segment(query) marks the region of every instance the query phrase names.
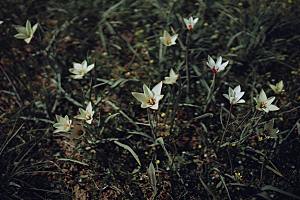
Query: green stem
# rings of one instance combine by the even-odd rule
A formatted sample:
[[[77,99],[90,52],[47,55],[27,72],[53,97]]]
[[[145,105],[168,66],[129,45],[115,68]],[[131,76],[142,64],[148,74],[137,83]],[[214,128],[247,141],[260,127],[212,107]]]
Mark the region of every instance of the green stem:
[[[148,107],[147,109],[148,119],[150,126],[153,139],[155,142],[156,138],[155,129],[153,121],[153,115],[150,109]]]
[[[231,104],[230,103],[229,116],[227,120],[226,126],[225,127],[225,131],[224,129],[222,136],[220,145],[221,144],[222,145],[224,138],[224,137],[226,133],[228,128],[229,122],[231,118],[232,109],[233,105]]]
[[[186,66],[185,64],[186,70],[187,86],[187,97],[189,97],[190,91],[190,76],[189,65],[188,60],[189,56],[188,52],[189,54],[189,48],[190,38],[190,34],[188,30],[186,38],[186,45],[185,60],[186,64],[185,62]]]
[[[209,89],[209,92],[207,96],[207,104],[205,106],[204,111],[205,113],[207,109],[209,104],[210,104],[212,97],[215,85],[216,74],[214,72],[213,77],[213,79]]]

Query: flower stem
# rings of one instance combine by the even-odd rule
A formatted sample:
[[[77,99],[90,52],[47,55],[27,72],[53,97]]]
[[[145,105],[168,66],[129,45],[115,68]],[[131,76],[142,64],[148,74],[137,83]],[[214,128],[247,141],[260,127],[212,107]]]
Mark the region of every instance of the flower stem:
[[[222,145],[224,138],[224,137],[226,133],[228,128],[229,122],[231,118],[232,109],[233,105],[231,103],[230,105],[229,114],[225,128],[225,131],[224,129],[222,136],[220,145],[221,144]]]
[[[186,73],[187,83],[187,97],[189,97],[190,91],[190,76],[189,65],[188,61],[189,55],[189,48],[190,38],[190,34],[188,30],[186,38],[186,45],[185,60]]]
[[[207,104],[205,106],[204,111],[205,113],[207,109],[209,104],[210,104],[212,97],[215,85],[216,74],[214,72],[213,77],[213,79],[209,89],[209,92],[207,96]]]
[[[153,114],[149,108],[147,108],[148,119],[150,126],[152,135],[154,142],[156,139],[155,128],[153,118]]]

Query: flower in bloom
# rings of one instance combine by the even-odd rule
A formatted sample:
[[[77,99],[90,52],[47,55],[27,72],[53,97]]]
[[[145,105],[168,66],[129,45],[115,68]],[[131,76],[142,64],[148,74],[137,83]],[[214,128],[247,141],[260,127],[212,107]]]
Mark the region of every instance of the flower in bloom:
[[[155,85],[151,91],[144,83],[143,88],[143,93],[132,92],[132,94],[140,103],[141,101],[141,107],[144,108],[150,108],[156,110],[157,110],[159,105],[159,101],[163,98],[164,95],[161,95],[162,83],[163,82],[161,82],[156,85],[156,87]]]
[[[69,132],[71,128],[72,124],[72,119],[71,121],[67,115],[64,117],[57,115],[56,114],[56,118],[57,122],[52,126],[56,129],[54,132],[54,133],[63,132]]]
[[[280,109],[276,106],[271,103],[275,100],[275,97],[271,97],[267,98],[267,97],[263,89],[262,89],[258,97],[253,99],[256,101],[256,109],[260,111],[263,111],[267,113],[270,111],[276,111]]]
[[[282,80],[280,81],[274,85],[271,84],[269,85],[271,89],[276,93],[274,94],[279,94],[283,92],[284,90],[283,91],[284,85]]]
[[[222,63],[222,57],[220,56],[218,57],[216,62],[209,56],[208,55],[208,60],[207,64],[213,73],[214,74],[218,73],[219,72],[224,70],[227,65],[228,65],[229,61]]]
[[[80,114],[74,117],[74,118],[82,120],[84,120],[87,122],[85,123],[91,124],[93,119],[94,111],[93,111],[91,102],[89,102],[85,110],[81,108],[79,108],[79,110]]]
[[[73,68],[72,68],[68,70],[74,75],[70,75],[73,77],[71,78],[78,79],[82,79],[85,74],[86,74],[94,68],[94,64],[88,65],[87,66],[87,61],[85,60],[81,63],[73,63]]]
[[[228,93],[229,94],[223,94],[224,97],[228,99],[231,105],[242,103],[245,103],[245,100],[243,99],[241,99],[245,92],[241,92],[241,88],[239,84],[238,86],[237,86],[233,89],[230,87],[229,86]]]
[[[32,27],[30,22],[28,19],[26,22],[25,28],[24,26],[16,25],[15,28],[16,29],[18,33],[14,35],[15,38],[24,40],[27,44],[29,44],[38,26],[38,23],[37,23]]]
[[[164,84],[175,84],[179,76],[179,75],[175,73],[173,69],[171,69],[169,73],[169,76],[164,78],[165,80],[164,79]]]
[[[187,19],[188,18],[184,18],[184,22],[186,26],[189,31],[193,30],[193,29],[195,25],[198,21],[198,18],[193,19],[192,15],[191,17]]]
[[[171,46],[176,44],[176,40],[178,36],[178,34],[176,34],[172,36],[166,31],[164,31],[163,36],[164,37],[160,37],[161,42],[166,46]]]

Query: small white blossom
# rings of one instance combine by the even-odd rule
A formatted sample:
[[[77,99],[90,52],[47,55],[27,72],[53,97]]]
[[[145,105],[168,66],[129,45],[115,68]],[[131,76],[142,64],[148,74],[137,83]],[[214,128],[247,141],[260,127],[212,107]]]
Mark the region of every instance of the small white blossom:
[[[57,115],[56,116],[57,123],[53,124],[53,126],[56,130],[55,129],[54,133],[63,132],[69,132],[71,128],[72,124],[72,120],[69,120],[69,117],[67,115],[64,117]]]
[[[280,109],[276,106],[271,103],[275,100],[275,97],[271,97],[267,98],[267,97],[263,89],[262,89],[258,97],[259,98],[254,98],[255,101],[257,105],[256,104],[256,109],[260,111],[263,111],[267,113],[270,111],[276,111]]]
[[[171,46],[176,44],[176,40],[178,36],[178,34],[176,34],[172,36],[166,31],[164,31],[163,36],[164,37],[160,37],[161,42],[166,46]]]
[[[74,117],[74,118],[82,120],[84,120],[87,122],[85,123],[91,124],[93,119],[94,111],[93,111],[91,102],[89,102],[85,110],[81,108],[79,108],[79,110],[80,114]]]
[[[275,94],[281,94],[284,90],[283,91],[284,85],[282,80],[280,81],[274,85],[271,84],[269,85],[272,90],[273,90]]]
[[[237,86],[233,89],[230,87],[229,86],[228,93],[229,94],[223,94],[224,97],[228,99],[231,105],[242,103],[245,103],[245,100],[243,99],[241,99],[245,92],[241,92],[241,88],[239,84],[238,86]]]
[[[163,83],[166,84],[175,84],[179,76],[179,75],[175,73],[173,69],[171,69],[169,73],[169,77],[165,77],[164,79],[165,79]]]
[[[16,25],[15,28],[16,29],[18,33],[15,35],[14,36],[15,38],[24,40],[27,44],[29,44],[38,26],[38,23],[37,23],[32,27],[30,22],[28,19],[26,22],[25,28],[24,26]]]
[[[213,73],[215,74],[219,72],[224,70],[227,65],[228,65],[229,61],[228,61],[224,63],[222,63],[222,57],[220,56],[218,57],[216,62],[209,56],[208,55],[208,60],[207,64]]]
[[[87,66],[87,61],[85,60],[81,63],[73,63],[73,68],[72,68],[68,70],[74,75],[70,75],[73,77],[71,78],[78,79],[82,79],[85,74],[86,74],[94,68],[94,64],[88,65]]]
[[[187,19],[188,18],[184,18],[184,22],[188,30],[193,30],[193,29],[195,25],[198,21],[199,18],[197,18],[193,19],[192,15],[191,17]]]
[[[150,108],[156,110],[157,110],[159,105],[159,101],[163,98],[164,95],[161,95],[162,83],[163,82],[161,82],[156,85],[156,87],[155,85],[151,91],[144,83],[143,88],[143,93],[132,92],[132,94],[140,103],[141,101],[141,107],[144,108]]]

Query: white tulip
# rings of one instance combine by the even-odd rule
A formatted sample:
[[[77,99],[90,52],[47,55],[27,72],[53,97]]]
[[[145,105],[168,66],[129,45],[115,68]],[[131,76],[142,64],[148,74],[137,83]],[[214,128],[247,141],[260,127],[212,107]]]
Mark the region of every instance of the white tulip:
[[[166,31],[164,31],[163,36],[164,37],[160,37],[161,42],[166,46],[171,46],[176,44],[176,40],[178,36],[178,34],[176,34],[172,36]]]
[[[219,72],[224,70],[227,65],[228,65],[229,61],[228,61],[224,63],[222,63],[222,58],[223,57],[219,56],[216,62],[209,56],[208,55],[208,60],[207,64],[213,73],[214,74],[218,73]]]
[[[195,25],[198,21],[199,18],[197,18],[193,19],[192,15],[191,17],[187,19],[188,18],[184,18],[184,22],[188,30],[193,30],[193,29]]]
[[[94,113],[91,102],[89,102],[85,110],[81,108],[79,108],[79,110],[80,114],[74,117],[74,118],[82,120],[84,120],[87,122],[85,123],[91,124],[92,122]]]
[[[15,38],[24,40],[27,44],[29,44],[38,26],[38,23],[37,23],[32,27],[30,22],[28,19],[25,26],[16,25],[15,28],[16,29],[18,33],[14,35]]]
[[[169,73],[169,76],[164,78],[165,79],[163,83],[166,84],[175,84],[179,76],[179,75],[175,73],[173,69],[171,69]]]
[[[270,111],[276,111],[280,109],[276,106],[271,103],[275,100],[275,97],[271,97],[267,98],[267,97],[263,89],[262,89],[258,97],[259,98],[254,98],[254,101],[255,99],[257,106],[256,104],[256,109],[260,111],[263,111],[267,113]]]
[[[224,97],[228,99],[231,105],[242,103],[245,103],[245,100],[243,99],[241,99],[245,92],[241,92],[241,88],[239,84],[238,86],[237,86],[233,89],[230,87],[229,86],[228,94],[223,94]]]
[[[156,85],[156,87],[155,85],[151,91],[144,83],[143,88],[143,93],[132,92],[132,94],[140,103],[141,101],[141,107],[144,108],[150,108],[156,110],[157,110],[159,105],[159,101],[163,98],[164,95],[161,95],[162,83],[163,82],[161,82]]]
[[[87,61],[85,60],[81,63],[73,63],[73,68],[69,69],[69,71],[74,75],[71,75],[72,78],[77,79],[82,79],[85,74],[86,74],[94,68],[94,64],[88,65],[87,66]]]
[[[57,123],[53,124],[53,126],[56,130],[55,129],[54,133],[63,132],[69,132],[71,128],[72,124],[72,120],[69,120],[69,117],[67,115],[64,117],[57,115],[56,116]]]

